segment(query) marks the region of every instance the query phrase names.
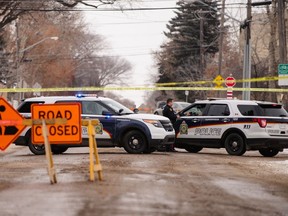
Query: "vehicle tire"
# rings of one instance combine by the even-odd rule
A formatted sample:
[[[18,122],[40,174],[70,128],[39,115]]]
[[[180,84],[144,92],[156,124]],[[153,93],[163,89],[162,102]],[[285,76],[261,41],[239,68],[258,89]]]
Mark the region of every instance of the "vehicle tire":
[[[165,146],[167,145],[161,145],[157,146],[157,151],[162,152],[166,152],[167,147]]]
[[[135,154],[143,153],[147,148],[147,142],[144,135],[139,131],[135,130],[133,130],[128,132],[124,135],[123,142],[124,142],[123,144],[124,148],[128,153]]]
[[[68,147],[56,145],[51,145],[51,150],[53,154],[61,154],[68,150]]]
[[[267,157],[272,157],[276,156],[279,152],[279,150],[274,148],[269,148],[265,149],[260,149],[259,152],[262,156]]]
[[[228,154],[232,155],[239,156],[243,155],[246,151],[246,145],[244,140],[242,136],[237,133],[231,133],[226,137],[224,145],[225,145],[225,148],[228,153]]]
[[[38,145],[34,145],[31,140],[31,138],[29,138],[28,145],[29,148],[32,153],[36,155],[44,155],[45,153],[45,145],[43,144]]]
[[[149,147],[151,148],[148,148],[142,153],[149,154],[156,151],[156,148],[154,147]]]
[[[191,153],[197,153],[203,149],[203,147],[197,146],[187,145],[186,147],[185,145],[185,150]]]

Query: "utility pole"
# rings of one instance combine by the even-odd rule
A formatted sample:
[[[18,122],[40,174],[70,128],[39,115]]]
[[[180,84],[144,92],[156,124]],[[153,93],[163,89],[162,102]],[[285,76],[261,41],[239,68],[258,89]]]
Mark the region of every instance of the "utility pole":
[[[202,9],[200,12],[200,68],[199,66],[200,70],[200,73],[203,74],[204,64],[204,48],[203,50],[204,46],[203,48],[204,36],[204,26],[202,14]]]
[[[221,18],[220,23],[220,28],[219,45],[219,51],[218,68],[218,75],[224,74],[222,72],[222,67],[223,51],[223,46],[224,30],[224,23],[225,7],[225,0],[222,0]],[[218,90],[218,94],[217,92],[219,98],[221,97],[221,93],[223,92],[219,91]]]
[[[286,40],[286,36],[285,17],[285,1],[283,0],[277,0],[278,4],[277,8],[278,16],[278,25],[279,43],[279,58],[280,56],[279,63],[282,64],[287,63],[287,50],[286,46],[287,46]]]
[[[22,80],[21,76],[22,77],[20,70],[19,72],[20,64],[20,51],[19,53],[20,48],[20,44],[19,29],[18,19],[15,20],[16,36],[16,56],[15,60],[16,64],[16,84],[17,88],[20,88],[21,86]],[[18,98],[17,96],[18,102],[20,102],[22,98],[20,97],[22,96],[20,91],[20,93],[18,93]]]
[[[251,19],[252,21],[251,9],[252,5],[251,4],[251,0],[248,0],[247,5],[247,17],[244,24],[245,31],[245,35],[244,54],[244,58],[243,75],[243,79],[245,80],[249,79],[247,80],[251,79],[251,27]],[[250,100],[250,90],[246,90],[249,89],[250,89],[251,86],[250,81],[246,82],[244,80],[243,84],[243,86],[244,90],[242,94],[242,98],[245,100]]]
[[[222,0],[222,6],[221,15],[220,28],[219,45],[219,51],[218,68],[218,75],[221,75],[222,71],[222,64],[223,50],[223,46],[224,30],[224,22],[225,6],[225,0]]]

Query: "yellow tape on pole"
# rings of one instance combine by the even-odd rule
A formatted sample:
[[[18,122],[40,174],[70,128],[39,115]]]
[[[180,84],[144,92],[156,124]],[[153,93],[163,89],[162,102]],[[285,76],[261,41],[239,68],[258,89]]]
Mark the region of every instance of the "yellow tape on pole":
[[[212,80],[208,81],[198,81],[180,82],[162,83],[158,83],[153,86],[142,86],[134,87],[136,86],[126,87],[114,87],[110,86],[102,87],[77,87],[43,88],[0,88],[0,92],[8,93],[8,92],[12,93],[27,92],[62,92],[64,91],[74,92],[97,91],[153,91],[164,90],[171,91],[169,90],[180,91],[186,90],[217,91],[226,91],[228,88],[206,87],[196,86],[190,87],[192,86],[186,87],[177,87],[177,85],[197,85],[212,84],[215,82]],[[280,79],[288,79],[288,76],[277,77],[275,76],[273,77],[265,77],[255,78],[249,79],[237,80],[236,79],[237,83],[242,82],[255,82],[272,81],[276,81]],[[271,89],[267,88],[233,88],[234,91],[253,91],[257,92],[261,91],[272,92],[288,92],[288,89],[281,89],[275,88]]]

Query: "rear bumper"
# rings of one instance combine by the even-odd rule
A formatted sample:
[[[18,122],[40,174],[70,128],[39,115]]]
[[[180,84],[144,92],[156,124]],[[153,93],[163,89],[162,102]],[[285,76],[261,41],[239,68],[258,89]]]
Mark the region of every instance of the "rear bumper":
[[[257,150],[265,148],[274,148],[281,149],[288,148],[288,140],[287,138],[283,139],[279,138],[263,138],[259,139],[247,139],[247,150],[251,149],[252,150]]]

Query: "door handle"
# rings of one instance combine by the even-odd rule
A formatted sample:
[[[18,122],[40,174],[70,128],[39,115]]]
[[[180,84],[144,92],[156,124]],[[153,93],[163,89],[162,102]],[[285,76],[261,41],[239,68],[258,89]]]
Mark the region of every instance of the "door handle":
[[[192,119],[192,122],[195,123],[201,121],[198,119]]]
[[[223,119],[222,122],[227,123],[225,122],[230,122],[230,119]]]

